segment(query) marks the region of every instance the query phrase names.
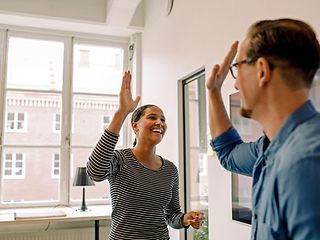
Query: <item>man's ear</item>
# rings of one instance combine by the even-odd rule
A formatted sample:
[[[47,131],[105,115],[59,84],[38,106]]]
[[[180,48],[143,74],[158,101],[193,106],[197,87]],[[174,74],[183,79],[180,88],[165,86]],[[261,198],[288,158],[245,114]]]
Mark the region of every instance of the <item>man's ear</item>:
[[[271,72],[270,68],[269,63],[266,58],[262,57],[259,57],[257,61],[257,72],[258,76],[257,76],[259,80],[259,86],[261,87],[267,84],[268,84],[271,79]]]

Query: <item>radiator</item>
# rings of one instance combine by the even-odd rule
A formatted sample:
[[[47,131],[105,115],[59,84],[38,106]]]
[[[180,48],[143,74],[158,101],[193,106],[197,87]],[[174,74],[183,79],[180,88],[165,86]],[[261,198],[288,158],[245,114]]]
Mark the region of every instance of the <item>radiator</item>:
[[[4,233],[0,234],[0,240],[94,240],[94,228],[79,228],[75,229],[52,230],[51,230],[43,232],[35,232],[15,233]],[[109,229],[110,228],[104,227],[100,227],[100,232],[99,239],[102,240],[106,240]]]

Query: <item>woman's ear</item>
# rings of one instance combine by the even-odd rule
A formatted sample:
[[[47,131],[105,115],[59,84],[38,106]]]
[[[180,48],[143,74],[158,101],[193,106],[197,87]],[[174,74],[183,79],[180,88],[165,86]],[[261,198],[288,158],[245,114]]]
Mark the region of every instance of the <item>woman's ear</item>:
[[[257,61],[257,75],[259,82],[259,86],[262,87],[268,83],[271,79],[271,71],[269,63],[266,58],[262,57],[260,57]]]
[[[133,130],[136,135],[138,131],[138,124],[136,122],[132,122],[131,125]]]

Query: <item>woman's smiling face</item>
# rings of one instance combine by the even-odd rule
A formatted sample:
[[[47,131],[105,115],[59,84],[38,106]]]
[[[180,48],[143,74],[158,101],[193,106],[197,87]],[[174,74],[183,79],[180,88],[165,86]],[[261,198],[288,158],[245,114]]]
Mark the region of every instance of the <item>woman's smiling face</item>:
[[[149,141],[156,143],[154,144],[160,143],[167,129],[167,126],[165,117],[162,111],[159,107],[155,106],[152,106],[145,109],[141,117],[137,122],[133,122],[132,125],[134,131],[137,137],[138,141],[138,142]]]

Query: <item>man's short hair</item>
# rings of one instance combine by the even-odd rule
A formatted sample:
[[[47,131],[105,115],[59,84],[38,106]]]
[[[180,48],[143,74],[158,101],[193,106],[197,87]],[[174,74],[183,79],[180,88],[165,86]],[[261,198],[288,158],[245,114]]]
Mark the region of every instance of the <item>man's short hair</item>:
[[[278,66],[281,76],[291,88],[310,87],[315,74],[320,65],[320,47],[315,33],[311,26],[306,23],[299,20],[291,19],[278,19],[274,20],[265,20],[256,22],[249,28],[248,35],[250,42],[247,52],[247,58],[258,57],[263,57],[267,59],[271,68]]]

